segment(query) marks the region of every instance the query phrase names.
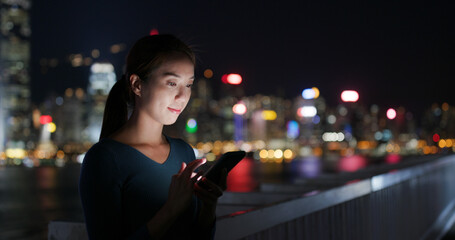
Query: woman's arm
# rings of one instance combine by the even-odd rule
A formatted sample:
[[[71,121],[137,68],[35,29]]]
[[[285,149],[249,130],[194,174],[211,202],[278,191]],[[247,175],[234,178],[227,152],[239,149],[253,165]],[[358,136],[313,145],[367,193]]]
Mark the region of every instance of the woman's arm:
[[[147,224],[147,228],[151,237],[154,239],[158,239],[162,238],[176,220],[190,205],[192,196],[194,192],[193,187],[199,175],[194,176],[194,172],[196,168],[205,163],[205,159],[197,159],[187,164],[183,162],[181,168],[177,174],[173,176],[169,190],[169,194],[168,199],[165,204]]]
[[[121,193],[122,181],[121,176],[115,163],[115,156],[106,148],[100,145],[96,145],[89,150],[85,157],[82,165],[79,183],[79,191],[84,212],[87,231],[90,239],[121,239],[126,237],[122,220],[121,201]]]

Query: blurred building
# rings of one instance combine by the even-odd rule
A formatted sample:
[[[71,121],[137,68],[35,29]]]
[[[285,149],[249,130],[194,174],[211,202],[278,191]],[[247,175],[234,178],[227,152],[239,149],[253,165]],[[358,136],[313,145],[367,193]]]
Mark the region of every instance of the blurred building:
[[[30,109],[30,77],[29,73],[30,51],[30,41],[31,31],[29,17],[29,13],[31,5],[31,1],[27,0],[1,0],[0,3],[0,91],[0,102],[1,106],[0,117],[0,151],[3,151],[6,145],[12,148],[23,147],[30,137],[31,118]]]
[[[89,79],[89,83],[87,89],[87,127],[85,130],[88,139],[87,140],[93,143],[97,142],[100,136],[103,117],[105,104],[110,90],[116,82],[116,77],[113,65],[109,63],[94,63],[91,67],[91,71]]]
[[[61,104],[57,104],[56,109],[51,112],[55,114],[55,123],[57,127],[56,135],[54,139],[57,145],[62,146],[60,145],[71,143],[82,143],[84,140],[84,128],[86,124],[84,119],[86,111],[85,104],[86,95],[82,88],[73,89],[69,88],[65,90],[65,95]]]

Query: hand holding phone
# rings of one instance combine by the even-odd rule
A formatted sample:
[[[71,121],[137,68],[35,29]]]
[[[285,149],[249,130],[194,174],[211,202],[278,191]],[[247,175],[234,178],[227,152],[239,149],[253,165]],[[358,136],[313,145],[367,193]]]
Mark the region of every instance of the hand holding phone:
[[[227,152],[220,157],[208,170],[203,176],[215,183],[217,183],[220,179],[222,169],[226,169],[228,174],[244,157],[245,157],[246,153],[245,151],[234,151],[230,152]]]

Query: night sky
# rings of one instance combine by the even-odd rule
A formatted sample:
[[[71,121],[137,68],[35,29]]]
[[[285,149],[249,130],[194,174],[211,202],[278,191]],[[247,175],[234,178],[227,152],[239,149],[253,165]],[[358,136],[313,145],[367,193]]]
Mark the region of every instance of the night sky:
[[[39,59],[56,57],[62,59],[73,53],[81,53],[87,57],[95,47],[101,51],[100,60],[107,60],[113,63],[120,75],[127,50],[135,41],[155,27],[161,33],[172,33],[194,47],[198,57],[197,76],[202,76],[203,69],[210,68],[214,71],[213,84],[218,84],[222,74],[234,72],[243,76],[246,95],[252,95],[257,93],[278,95],[283,93],[290,98],[298,96],[304,88],[317,86],[330,106],[340,103],[339,96],[343,89],[354,89],[360,93],[360,102],[369,105],[374,103],[384,108],[402,106],[417,114],[435,103],[447,102],[455,106],[454,90],[449,84],[455,81],[455,29],[454,4],[442,4],[431,1],[395,1],[388,3],[384,1],[354,1],[350,2],[342,1],[303,3],[296,1],[127,1],[88,0],[67,1],[32,1],[32,98],[35,103],[41,103],[51,92],[60,96],[67,87],[86,87],[89,67],[76,68],[65,68],[62,64],[44,74],[40,73]],[[109,54],[109,46],[124,42],[128,48],[118,54]]]

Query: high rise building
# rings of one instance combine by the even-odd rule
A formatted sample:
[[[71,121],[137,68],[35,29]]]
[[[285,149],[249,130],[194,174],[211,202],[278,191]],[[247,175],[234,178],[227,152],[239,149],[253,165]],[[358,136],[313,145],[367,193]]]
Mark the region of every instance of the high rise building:
[[[29,84],[30,80],[29,70],[30,54],[30,42],[31,30],[30,26],[29,13],[31,6],[31,0],[0,0],[0,102],[1,106],[0,115],[0,152],[5,151],[5,146],[15,148],[18,146],[24,146],[26,141],[30,136],[31,119],[30,108],[30,88]]]
[[[88,99],[88,108],[87,106],[88,114],[87,118],[88,120],[88,126],[86,130],[88,136],[88,140],[93,143],[98,141],[100,136],[103,117],[105,104],[110,90],[116,82],[116,77],[113,65],[109,63],[94,63],[91,67],[91,71],[89,79],[89,84],[87,89]]]

